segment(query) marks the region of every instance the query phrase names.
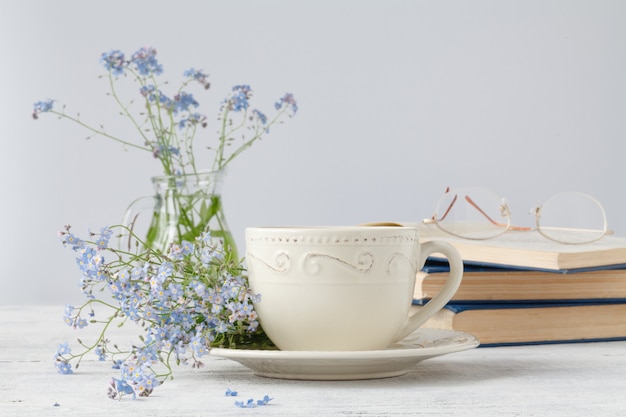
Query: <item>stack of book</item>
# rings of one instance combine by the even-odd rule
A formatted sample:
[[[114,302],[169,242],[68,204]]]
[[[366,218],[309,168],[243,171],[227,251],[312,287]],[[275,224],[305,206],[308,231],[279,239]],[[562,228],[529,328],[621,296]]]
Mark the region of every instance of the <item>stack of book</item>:
[[[474,241],[440,236],[425,236],[423,240],[437,239],[447,241],[458,250],[464,262],[464,276],[458,291],[446,306],[423,326],[458,330],[472,334],[480,340],[482,346],[619,340],[626,340],[626,239],[608,236],[597,242],[581,245],[567,245],[551,242],[535,232],[509,232],[497,238],[483,241]],[[414,308],[418,309],[438,292],[444,284],[448,271],[448,263],[434,254],[418,274],[414,294]]]

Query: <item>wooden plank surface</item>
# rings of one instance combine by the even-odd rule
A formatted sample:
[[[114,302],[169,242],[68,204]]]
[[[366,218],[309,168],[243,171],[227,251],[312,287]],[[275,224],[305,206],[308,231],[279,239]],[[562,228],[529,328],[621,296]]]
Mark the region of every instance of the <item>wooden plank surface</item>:
[[[238,415],[289,416],[389,416],[393,415],[448,416],[626,416],[626,342],[551,345],[516,347],[481,348],[430,359],[415,366],[404,376],[380,380],[324,382],[279,380],[257,377],[241,365],[226,359],[208,358],[204,369],[196,370],[182,366],[176,369],[175,379],[156,389],[152,397],[133,400],[114,401],[107,398],[107,382],[117,374],[108,364],[91,360],[83,363],[74,375],[61,375],[56,372],[52,359],[58,343],[89,335],[88,331],[74,332],[62,323],[63,306],[26,306],[22,307],[0,307],[0,416],[117,416],[223,416]],[[268,405],[254,409],[241,409],[234,405],[235,400],[260,399],[266,394],[274,398]],[[225,397],[227,388],[240,392],[238,397]]]

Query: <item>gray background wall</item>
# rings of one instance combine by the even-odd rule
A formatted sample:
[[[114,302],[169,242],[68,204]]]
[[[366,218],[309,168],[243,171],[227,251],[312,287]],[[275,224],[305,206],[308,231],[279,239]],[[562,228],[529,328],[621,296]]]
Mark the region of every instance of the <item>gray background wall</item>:
[[[61,247],[55,233],[69,222],[78,233],[119,222],[129,201],[152,192],[150,176],[160,173],[158,163],[147,154],[126,149],[99,137],[84,141],[85,132],[72,124],[49,117],[31,120],[32,102],[54,97],[87,120],[124,131],[101,79],[100,53],[116,48],[131,53],[145,44],[156,48],[169,80],[177,82],[185,68],[203,68],[211,75],[212,91],[200,108],[210,116],[232,84],[249,83],[255,88],[257,105],[268,108],[285,90],[295,93],[301,112],[232,164],[223,189],[228,220],[241,248],[246,225],[352,224],[378,220],[419,220],[429,216],[445,186],[481,185],[508,197],[518,224],[530,224],[529,207],[560,190],[580,190],[593,194],[605,204],[611,228],[626,236],[625,144],[626,130],[626,2],[605,0],[341,1],[220,1],[106,0],[81,1],[9,0],[0,5],[0,80],[2,84],[0,174],[2,201],[0,304],[65,303],[81,300],[73,253]]]

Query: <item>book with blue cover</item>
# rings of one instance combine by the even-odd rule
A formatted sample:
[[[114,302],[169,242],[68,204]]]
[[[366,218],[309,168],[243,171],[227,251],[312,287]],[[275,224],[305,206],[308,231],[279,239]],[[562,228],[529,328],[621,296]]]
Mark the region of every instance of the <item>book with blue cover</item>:
[[[461,283],[451,302],[469,303],[484,302],[541,302],[556,300],[585,300],[626,301],[626,264],[621,264],[573,269],[550,270],[506,265],[498,265],[464,261],[464,275]],[[438,293],[445,283],[449,269],[447,262],[437,259],[429,259],[422,270],[417,276],[414,294],[415,304],[423,303]]]
[[[626,303],[617,301],[594,302],[587,300],[565,302],[525,303],[478,303],[468,304],[450,303],[427,321],[422,327],[458,330],[471,334],[478,338],[482,347],[509,345],[580,342],[626,340]],[[413,309],[418,309],[422,306],[416,305]]]

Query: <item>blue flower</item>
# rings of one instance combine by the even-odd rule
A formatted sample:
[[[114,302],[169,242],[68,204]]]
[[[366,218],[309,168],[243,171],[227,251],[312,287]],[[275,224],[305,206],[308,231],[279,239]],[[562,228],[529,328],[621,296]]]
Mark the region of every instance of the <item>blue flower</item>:
[[[259,326],[259,322],[255,320],[250,322],[246,330],[252,333],[256,331],[258,331],[257,330]]]
[[[157,272],[157,276],[160,282],[162,283],[166,280],[165,279],[172,275],[173,269],[172,263],[168,262],[163,262],[158,268]]]
[[[254,408],[254,407],[267,405],[273,398],[271,398],[267,395],[266,394],[262,400],[257,400],[255,403],[254,399],[249,399],[245,402],[241,401],[236,401],[235,404],[237,407],[244,408]],[[227,390],[227,394],[228,396],[228,392]]]
[[[121,375],[124,380],[129,380],[131,381],[141,376],[141,371],[139,367],[135,362],[130,361],[126,361],[122,366],[121,371]]]
[[[105,361],[107,357],[105,349],[101,346],[98,346],[94,351],[94,352],[98,358],[99,361]]]
[[[120,397],[125,394],[132,394],[135,399],[137,394],[141,397],[146,397],[150,395],[154,389],[160,384],[150,367],[155,360],[152,353],[138,352],[139,359],[145,362],[136,363],[132,361],[128,361],[123,364],[121,368],[122,379],[112,378],[109,388],[109,397],[113,398]]]
[[[144,265],[132,267],[134,268],[131,271],[130,275],[133,280],[138,280],[142,279],[146,276],[149,264],[144,264]]]
[[[158,359],[158,354],[154,345],[150,345],[152,346],[147,346],[140,349],[136,354],[138,362],[141,366],[147,366],[157,361]]]
[[[264,126],[267,122],[267,116],[260,111],[256,109],[253,109],[252,114],[253,117],[256,117]]]
[[[113,231],[110,227],[106,226],[104,227],[102,227],[100,231],[100,236],[105,238],[108,239],[113,235]]]
[[[119,292],[116,298],[120,299],[120,308],[123,314],[124,314],[134,321],[138,321],[142,319],[142,315],[141,310],[143,304],[144,306],[146,302],[141,295],[133,293]]]
[[[194,113],[192,114],[188,114],[190,115],[186,118],[181,119],[178,123],[179,130],[184,128],[188,126],[186,125],[195,125],[199,124],[203,127],[207,127],[206,116],[203,115],[198,113]]]
[[[85,242],[71,233],[65,233],[61,235],[61,240],[64,246],[65,244],[70,245],[75,252],[78,249],[83,248],[85,244]]]
[[[72,366],[69,362],[56,359],[58,360],[55,363],[56,368],[59,373],[67,375],[72,374],[73,374]]]
[[[71,349],[68,344],[69,343],[65,342],[58,345],[57,354],[58,356],[63,355],[69,354],[71,353]]]
[[[110,398],[115,399],[121,399],[123,395],[132,394],[134,399],[136,398],[136,394],[131,385],[129,385],[125,380],[121,379],[112,378],[110,381],[109,392],[108,394]]]
[[[205,284],[198,281],[192,281],[189,285],[190,289],[194,291],[197,296],[201,299],[205,299],[208,295],[207,288]]]
[[[112,50],[109,52],[102,53],[100,61],[104,65],[107,70],[112,72],[112,74],[116,76],[123,75],[126,64],[125,56],[121,51],[117,50]]]
[[[192,318],[191,314],[190,314],[186,312],[180,312],[180,311],[172,314],[172,319],[185,330],[188,330],[192,328],[192,327],[195,323]]]
[[[153,48],[149,47],[142,47],[131,56],[131,61],[135,66],[140,75],[147,76],[154,74],[154,75],[158,75],[163,72],[163,68],[161,64],[157,61],[156,56],[157,51]]]
[[[210,88],[210,84],[207,80],[208,76],[201,70],[196,70],[193,68],[189,68],[191,69],[186,70],[183,75],[186,77],[191,78],[197,81],[204,86],[205,90]]]
[[[238,394],[238,392],[237,391],[233,391],[229,388],[228,388],[225,393],[225,396],[237,396]]]
[[[235,404],[237,407],[244,408],[254,408],[258,406],[264,406],[268,404],[274,398],[271,398],[267,395],[265,395],[264,398],[255,402],[254,399],[249,399],[245,402],[241,401],[236,401]],[[228,395],[229,389],[226,394]]]
[[[108,244],[108,239],[102,236],[100,236],[95,242],[98,249],[98,250],[102,250],[107,248]]]
[[[253,408],[257,406],[254,401],[253,399],[249,399],[245,402],[241,401],[236,401],[235,404],[237,407],[244,408]]]
[[[187,256],[188,255],[192,254],[194,250],[194,244],[188,241],[183,240],[181,243],[182,251],[183,255]]]
[[[219,321],[219,322],[216,326],[215,331],[218,333],[225,333],[229,331],[230,327],[227,323],[223,321]]]
[[[171,259],[175,260],[179,260],[183,259],[184,255],[183,254],[183,249],[181,245],[174,243],[170,246],[170,247],[168,255]]]
[[[173,109],[174,107],[174,101],[159,91],[158,97],[158,101],[161,106],[168,111]]]
[[[157,92],[156,86],[152,84],[147,84],[149,85],[145,85],[140,88],[140,94],[148,99],[148,101],[153,102],[156,98],[156,90]]]
[[[167,294],[162,285],[158,280],[156,277],[150,278],[151,294],[153,295],[153,299],[158,300],[164,300]]]
[[[128,282],[131,276],[130,271],[129,273],[128,269],[124,268],[117,272],[117,275],[116,273],[115,277],[120,283],[124,283]]]
[[[231,101],[231,110],[235,111],[236,112],[247,109],[249,106],[249,104],[247,99],[243,93],[237,93],[232,96]]]
[[[208,352],[207,348],[206,347],[206,339],[202,335],[198,334],[191,339],[191,346],[195,354],[199,356],[202,356]]]
[[[202,242],[205,245],[211,245],[212,241],[212,237],[210,231],[205,231],[207,232],[203,232],[197,239],[197,240]]]
[[[156,387],[161,384],[159,382],[153,374],[147,374],[143,373],[140,379],[136,380],[133,386],[134,390],[139,396],[146,397],[150,395],[154,389]]]
[[[232,91],[234,92],[243,94],[247,99],[251,98],[252,94],[252,90],[250,86],[251,85],[244,84],[240,85],[237,85],[232,87]]]
[[[184,295],[184,293],[183,288],[181,284],[170,284],[168,288],[168,293],[170,297],[173,301],[175,301],[180,300],[178,299]]]
[[[223,307],[222,305],[218,304],[213,304],[210,311],[211,311],[211,313],[216,315],[220,313],[222,311]]]
[[[76,318],[72,317],[72,310],[67,309],[70,308],[72,309],[75,308],[68,305],[66,308],[63,318],[64,322],[69,326],[74,326],[75,319]]]
[[[104,261],[103,257],[97,255],[96,250],[91,247],[88,247],[81,250],[80,256],[76,258],[77,263],[79,267],[85,276],[90,277],[96,277],[100,266]]]
[[[180,149],[176,147],[169,145],[171,146],[165,146],[161,144],[155,143],[152,144],[153,152],[153,156],[156,158],[160,158],[164,155],[176,155],[176,156],[180,154]]]
[[[230,110],[236,112],[240,111],[245,110],[249,107],[249,100],[252,95],[252,91],[250,85],[238,85],[233,87],[232,88],[232,92],[229,98],[225,99],[225,103]]]
[[[161,90],[157,89],[155,85],[151,84],[143,85],[139,90],[140,94],[147,99],[148,103],[157,104],[164,109],[168,111],[174,109],[174,101],[165,95]]]
[[[294,97],[291,93],[286,93],[283,97],[276,102],[275,105],[276,110],[279,110],[284,106],[291,109],[292,116],[293,114],[294,116],[298,109],[297,103]]]
[[[154,336],[157,341],[163,341],[168,339],[169,335],[169,331],[168,327],[164,326],[154,326],[150,328],[150,334]]]
[[[265,395],[263,399],[257,401],[257,405],[261,406],[265,405],[274,398],[271,398],[267,395]]]
[[[108,286],[109,290],[113,296],[114,298],[118,299],[120,298],[122,294],[124,289],[122,285],[121,285],[117,282],[110,282]]]
[[[189,111],[190,106],[195,108],[199,106],[199,104],[194,98],[192,94],[184,92],[182,92],[174,96],[174,108],[173,110],[174,114],[181,112]]]
[[[51,111],[53,108],[53,100],[47,100],[43,101],[39,101],[34,103],[34,109],[32,115],[33,119],[38,119],[38,115],[41,113]]]

